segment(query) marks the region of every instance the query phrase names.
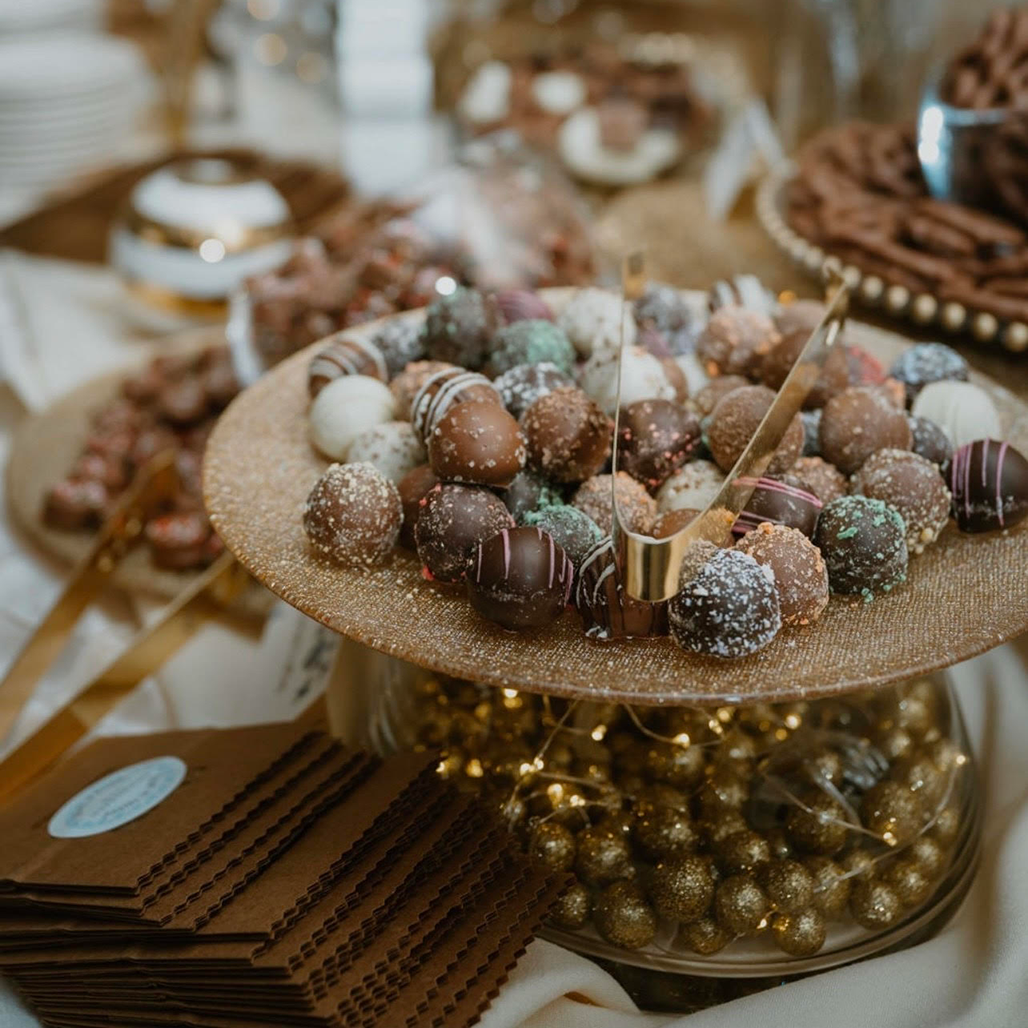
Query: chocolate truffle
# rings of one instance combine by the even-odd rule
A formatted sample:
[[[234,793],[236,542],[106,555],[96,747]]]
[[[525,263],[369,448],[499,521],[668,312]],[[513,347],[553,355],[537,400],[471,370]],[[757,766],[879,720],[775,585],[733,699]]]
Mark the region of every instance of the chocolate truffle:
[[[492,298],[484,296],[476,290],[462,287],[455,290],[452,294],[440,297],[427,307],[422,337],[426,353],[433,360],[443,361],[474,370],[484,364],[493,337],[501,321],[499,313]]]
[[[677,391],[668,378],[663,362],[640,347],[629,347],[623,352],[621,364],[621,406],[627,406],[637,401],[648,399],[676,400]],[[581,372],[580,381],[581,387],[608,415],[613,416],[618,404],[618,353],[614,352],[595,353],[586,363]]]
[[[881,383],[875,386],[871,387],[882,394],[889,403],[898,410],[906,410],[906,394],[904,384],[895,378],[890,377],[886,377]]]
[[[456,368],[453,364],[437,361],[415,361],[409,365],[390,382],[389,387],[396,400],[396,417],[401,420],[410,419],[413,402],[425,381],[443,370]]]
[[[886,592],[905,580],[908,560],[905,523],[900,515],[882,501],[859,495],[850,495],[826,503],[819,519],[814,539],[827,565],[832,592],[846,594],[861,594],[868,603],[880,592]]]
[[[308,393],[313,399],[329,383],[344,375],[363,375],[379,379],[384,382],[388,381],[389,372],[383,355],[374,343],[363,337],[341,334],[332,338],[311,360],[308,366]]]
[[[537,527],[552,536],[557,543],[567,554],[575,568],[579,567],[587,554],[602,538],[602,532],[592,519],[576,508],[565,504],[557,504],[528,512],[524,518],[524,524],[533,527]]]
[[[634,303],[634,317],[640,329],[653,331],[659,334],[666,343],[669,356],[680,356],[694,351],[701,328],[695,313],[680,289],[664,283],[649,283],[644,294]]]
[[[824,407],[819,434],[821,456],[847,474],[855,472],[873,452],[885,448],[909,449],[912,441],[911,431],[904,411],[896,409],[875,387],[851,387],[830,399]]]
[[[434,579],[445,582],[456,582],[464,577],[474,550],[478,543],[507,528],[514,528],[514,522],[502,501],[493,493],[480,487],[452,484],[440,484],[429,490],[421,500],[421,510],[415,525],[415,536],[418,555],[428,572]]]
[[[680,508],[665,512],[658,517],[651,530],[652,538],[663,539],[675,535],[689,524],[701,512],[691,508]]]
[[[804,429],[804,437],[803,456],[819,456],[819,432],[821,416],[821,409],[815,410],[806,410],[801,413]]]
[[[659,511],[665,512],[683,508],[702,510],[714,499],[722,487],[726,477],[712,461],[696,460],[687,464],[672,475],[659,490],[656,497]]]
[[[909,414],[907,415],[912,435],[912,451],[941,467],[953,456],[953,446],[945,431],[933,421],[925,417]]]
[[[890,368],[889,375],[905,385],[907,404],[911,403],[923,387],[933,382],[951,380],[964,381],[968,379],[969,369],[967,363],[961,355],[945,344],[929,342],[916,344],[903,351]]]
[[[783,625],[808,624],[818,619],[829,602],[829,586],[827,569],[820,552],[802,532],[782,525],[772,525],[765,522],[742,538],[735,547],[773,571]]]
[[[699,422],[695,415],[675,403],[665,400],[642,400],[621,409],[619,423],[619,467],[653,491],[659,488],[671,475],[688,461],[699,444],[700,432]]]
[[[357,375],[350,375],[339,378],[322,388],[311,406],[308,422],[310,438],[315,447],[325,456],[334,460],[345,460],[350,446],[360,434],[375,425],[394,420],[395,400],[388,387],[378,379]]]
[[[515,418],[520,419],[539,398],[561,387],[574,387],[574,381],[553,363],[544,362],[537,364],[521,364],[509,369],[495,379],[493,385],[499,394],[506,408]]]
[[[713,376],[733,374],[748,375],[756,371],[765,355],[779,344],[781,336],[768,316],[739,306],[730,305],[719,308],[711,315],[706,327],[697,340],[697,354],[708,373]]]
[[[485,403],[472,400],[454,406],[441,418],[428,440],[429,461],[436,474],[443,480],[502,487],[507,486],[524,466],[526,457],[525,440],[515,419],[499,404]]]
[[[724,658],[739,658],[756,652],[769,644],[781,628],[782,621],[773,571],[742,551],[717,549],[708,544],[699,543],[687,553],[682,566],[680,592],[669,601],[668,615],[672,638],[683,649],[702,654]]]
[[[862,347],[855,345],[846,345],[845,349],[849,370],[849,377],[850,385],[880,385],[886,380],[886,372],[880,361]]]
[[[805,489],[815,495],[823,505],[849,492],[848,478],[834,466],[818,456],[805,456],[796,461],[789,473],[800,481]]]
[[[650,603],[632,598],[625,591],[616,565],[612,539],[607,536],[591,548],[578,567],[577,585],[575,591],[575,606],[590,637],[601,639],[643,638],[667,634],[667,603]]]
[[[906,524],[906,542],[909,553],[920,554],[928,544],[935,541],[948,522],[951,497],[937,466],[919,455],[908,450],[885,449],[873,453],[853,477],[851,485],[853,492],[881,500],[898,512]]]
[[[946,471],[953,498],[953,514],[961,530],[967,532],[982,532],[1013,527],[1028,516],[1028,460],[1017,450],[1007,443],[989,439],[983,439],[965,445],[958,449]]]
[[[426,460],[425,446],[416,435],[409,422],[393,421],[373,426],[358,436],[349,447],[347,460],[354,463],[363,462],[371,463],[391,481],[398,484],[406,474]]]
[[[941,381],[928,384],[923,388],[914,401],[911,413],[917,416],[928,418],[942,428],[955,448],[980,439],[997,437],[1001,434],[1000,419],[990,394],[973,382]]]
[[[48,526],[64,530],[76,530],[99,525],[104,519],[109,499],[109,492],[102,482],[94,479],[79,480],[66,478],[52,486],[46,495],[43,510],[43,519]]]
[[[783,336],[798,331],[805,331],[808,335],[813,331],[823,318],[827,310],[826,305],[819,301],[804,299],[797,299],[791,303],[783,304],[774,315],[773,319],[776,327]]]
[[[304,527],[313,550],[346,566],[367,567],[378,564],[386,559],[397,543],[403,518],[402,504],[396,487],[370,463],[332,464],[316,482],[307,499],[304,514]]]
[[[707,295],[707,309],[712,313],[726,306],[737,306],[770,316],[775,315],[779,308],[778,299],[774,292],[765,287],[758,277],[752,274],[738,274],[730,278],[716,281],[710,288]]]
[[[563,498],[559,490],[555,488],[542,476],[533,471],[525,470],[519,472],[502,493],[503,500],[518,524],[523,524],[526,514],[551,505],[563,503]]]
[[[411,363],[422,360],[425,356],[424,340],[419,323],[411,318],[395,317],[386,320],[381,328],[372,338],[372,342],[384,358],[390,378],[399,375]]]
[[[397,486],[403,509],[403,522],[400,534],[400,544],[410,550],[416,550],[415,527],[421,508],[421,500],[439,481],[437,477],[428,464],[423,464],[407,473]]]
[[[568,602],[574,569],[566,552],[541,528],[520,527],[507,529],[478,544],[467,578],[468,595],[472,605],[483,616],[509,630],[518,630],[545,626],[560,616]]]
[[[567,374],[573,367],[575,360],[575,351],[562,329],[552,321],[539,319],[517,321],[500,329],[493,340],[489,356],[489,364],[494,375],[499,375],[521,364],[551,363]]]
[[[733,526],[733,534],[744,535],[765,522],[794,528],[807,537],[813,536],[817,519],[823,505],[820,499],[804,487],[804,483],[790,473],[777,478],[765,477],[756,480],[743,478],[738,480],[740,485],[754,484],[753,493]]]
[[[583,391],[570,387],[562,387],[538,399],[523,416],[522,427],[526,437],[529,465],[555,481],[562,482],[582,481],[597,473],[610,458],[613,427],[608,417]]]
[[[764,354],[759,367],[760,377],[763,383],[777,392],[781,387],[811,335],[807,330],[799,329],[784,335],[779,343]],[[804,407],[811,409],[823,407],[827,399],[850,386],[848,361],[845,350],[841,345],[835,345],[828,355],[818,377],[804,401]]]
[[[481,374],[457,368],[443,368],[425,379],[411,403],[410,421],[415,432],[426,444],[445,414],[458,404],[474,401],[501,405],[500,396],[487,378]]]
[[[157,408],[161,417],[178,427],[185,427],[193,424],[206,414],[207,404],[202,383],[197,378],[188,378],[172,382],[163,387],[157,397]]]
[[[220,549],[217,544],[212,552],[209,545],[212,538],[211,528],[206,515],[198,511],[180,511],[150,519],[145,526],[145,537],[151,548],[151,554],[154,566],[168,570],[184,570],[207,564]]]
[[[590,287],[577,290],[559,315],[557,320],[575,349],[583,357],[588,359],[593,353],[617,351],[621,343],[623,325],[625,346],[634,345],[636,337],[636,324],[630,310],[626,309],[619,295],[600,288]]]
[[[748,386],[733,391],[723,398],[714,409],[707,427],[707,441],[715,461],[726,472],[732,468],[751,440],[775,398],[774,392],[764,386]],[[804,431],[801,417],[797,414],[789,426],[766,471],[768,475],[775,476],[788,470],[801,454],[804,440]]]
[[[623,472],[618,471],[616,485],[620,518],[625,527],[634,532],[646,534],[657,517],[657,504],[643,486]],[[571,504],[595,521],[606,535],[612,531],[612,475],[595,475],[582,484],[572,497]]]
[[[515,322],[525,320],[554,320],[554,314],[548,305],[537,293],[522,289],[511,289],[495,292],[494,299],[497,307],[505,323],[509,324]]]
[[[749,386],[750,382],[744,377],[740,375],[724,375],[715,377],[706,385],[696,393],[692,400],[694,406],[701,417],[709,416],[722,398],[737,388]]]

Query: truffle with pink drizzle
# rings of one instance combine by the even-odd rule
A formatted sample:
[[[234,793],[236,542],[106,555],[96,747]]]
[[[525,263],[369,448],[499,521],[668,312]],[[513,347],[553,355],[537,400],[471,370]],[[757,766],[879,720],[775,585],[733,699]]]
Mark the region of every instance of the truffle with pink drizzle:
[[[952,495],[952,510],[959,528],[966,532],[982,532],[1013,527],[1028,516],[1028,460],[1009,443],[990,439],[983,439],[966,444],[956,451],[946,470],[946,475]]]

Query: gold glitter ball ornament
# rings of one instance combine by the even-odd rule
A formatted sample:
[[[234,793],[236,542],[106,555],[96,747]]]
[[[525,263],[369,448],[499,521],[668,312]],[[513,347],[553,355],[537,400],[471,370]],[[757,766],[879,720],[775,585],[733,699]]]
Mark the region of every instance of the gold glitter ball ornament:
[[[855,849],[848,853],[839,860],[839,864],[847,874],[851,876],[851,880],[864,879],[870,880],[873,876],[876,868],[875,858],[865,849]]]
[[[705,820],[699,824],[702,832],[710,844],[715,847],[735,832],[747,830],[749,826],[746,820],[738,811],[726,810],[720,816]]]
[[[898,726],[905,729],[916,738],[922,738],[934,725],[934,715],[930,704],[924,700],[914,695],[909,695],[899,701],[895,717],[895,721]]]
[[[885,870],[882,876],[883,881],[890,885],[903,905],[909,908],[920,906],[932,892],[932,880],[914,859],[908,857],[900,860]]]
[[[733,939],[733,935],[711,918],[703,917],[684,926],[681,935],[689,949],[698,954],[706,956],[712,955],[720,951]]]
[[[850,912],[857,923],[868,930],[881,930],[889,927],[898,920],[902,912],[902,904],[894,889],[887,883],[874,879],[857,879],[853,885],[849,905]]]
[[[939,876],[947,866],[947,854],[937,841],[926,834],[921,836],[912,843],[908,852],[909,858],[914,861],[928,878],[933,879]]]
[[[847,827],[848,815],[844,807],[826,793],[818,793],[806,799],[807,809],[797,806],[790,809],[786,824],[790,838],[797,847],[806,851],[830,856],[838,852],[846,842],[849,832]]]
[[[717,860],[726,874],[735,874],[752,871],[772,860],[770,847],[766,839],[759,833],[750,829],[745,829],[730,834],[717,845]]]
[[[708,913],[714,896],[715,883],[706,861],[698,857],[685,857],[677,860],[662,861],[654,868],[650,885],[650,897],[659,914],[670,920],[686,923],[697,919]]]
[[[695,850],[699,842],[699,835],[688,814],[666,807],[647,807],[638,813],[633,832],[634,839],[645,853],[654,858],[670,857],[684,855]]]
[[[746,935],[757,931],[762,927],[770,910],[770,904],[767,896],[752,875],[742,874],[729,877],[718,884],[715,894],[715,912],[718,923],[727,930],[736,935]]]
[[[613,831],[601,824],[584,829],[577,837],[577,858],[575,862],[575,871],[582,880],[592,886],[600,886],[618,879],[627,879],[635,876],[636,870],[631,860],[630,846],[623,833]]]
[[[891,845],[905,845],[916,837],[923,825],[923,805],[918,795],[905,786],[895,782],[885,781],[874,786],[865,793],[861,805],[862,820],[865,827]]]
[[[530,854],[555,871],[568,871],[574,866],[576,855],[576,838],[566,826],[551,820],[540,823],[532,832],[529,848]]]
[[[656,935],[657,918],[653,908],[646,900],[641,890],[634,882],[618,881],[607,887],[594,902],[593,922],[600,936],[612,944],[627,949],[638,949],[651,943]]]
[[[815,882],[810,872],[799,862],[792,860],[772,861],[759,869],[758,880],[771,902],[778,911],[789,913],[797,913],[811,906],[814,902]]]
[[[688,796],[680,790],[668,784],[661,782],[646,785],[638,795],[637,810],[646,804],[667,807],[682,812],[689,813],[690,805]]]
[[[665,782],[675,787],[692,788],[700,782],[703,776],[706,764],[706,757],[703,749],[694,745],[683,746],[671,743],[656,743],[648,750],[644,764],[644,772],[656,781]]]
[[[919,795],[924,809],[931,809],[935,807],[942,796],[947,784],[948,774],[941,771],[927,753],[917,751],[908,758],[895,764],[890,770],[890,779]]]
[[[829,920],[840,919],[845,914],[851,890],[851,879],[844,877],[845,871],[840,865],[830,858],[823,856],[812,856],[804,859],[803,864],[813,880],[814,886],[812,902]]]
[[[876,736],[875,744],[884,757],[891,762],[908,757],[914,750],[914,740],[911,734],[904,728],[894,726]]]
[[[826,937],[826,924],[823,915],[813,907],[793,913],[777,913],[773,915],[771,923],[772,937],[776,945],[785,952],[794,956],[810,956],[818,952],[823,945]]]
[[[843,768],[842,758],[835,750],[825,749],[813,753],[804,758],[802,762],[802,767],[806,777],[816,784],[827,782],[837,784],[842,780]]]
[[[930,830],[930,836],[945,847],[953,843],[959,833],[960,823],[959,813],[952,806],[940,811]]]
[[[600,823],[602,827],[617,834],[630,838],[634,827],[636,818],[634,812],[618,810],[607,813]]]
[[[713,820],[718,817],[726,810],[739,810],[749,797],[750,783],[749,779],[739,774],[730,766],[716,767],[699,793],[699,805],[703,817]]]
[[[563,894],[552,911],[550,916],[553,924],[561,928],[572,930],[582,927],[588,920],[592,909],[592,898],[588,889],[581,882],[575,882]]]

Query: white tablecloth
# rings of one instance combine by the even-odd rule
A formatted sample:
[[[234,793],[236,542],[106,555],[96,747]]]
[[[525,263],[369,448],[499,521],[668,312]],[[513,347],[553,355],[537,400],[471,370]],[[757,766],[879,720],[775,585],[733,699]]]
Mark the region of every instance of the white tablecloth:
[[[937,937],[910,950],[846,967],[686,1017],[640,1013],[613,979],[589,961],[541,940],[533,944],[482,1021],[483,1028],[639,1028],[643,1026],[799,1028],[942,1028],[1026,1028],[1028,1016],[1028,788],[1028,642],[1008,646],[956,668],[953,672],[980,766],[985,812],[982,866],[970,893],[956,916]],[[6,452],[11,431],[24,412],[23,399],[40,406],[81,381],[124,360],[138,343],[119,315],[118,288],[107,272],[58,262],[12,258],[32,344],[0,292],[0,428],[0,460]],[[99,731],[150,731],[179,726],[239,724],[287,717],[303,703],[281,674],[288,643],[298,626],[291,613],[281,608],[261,643],[244,640],[221,628],[205,628],[156,678],[145,683],[101,725]],[[60,573],[31,552],[5,521],[0,518],[0,674],[60,586]],[[69,657],[49,674],[20,726],[21,732],[84,682],[115,653],[150,607],[138,605],[94,611],[82,624]],[[0,1028],[35,1028],[37,1023],[0,984]]]

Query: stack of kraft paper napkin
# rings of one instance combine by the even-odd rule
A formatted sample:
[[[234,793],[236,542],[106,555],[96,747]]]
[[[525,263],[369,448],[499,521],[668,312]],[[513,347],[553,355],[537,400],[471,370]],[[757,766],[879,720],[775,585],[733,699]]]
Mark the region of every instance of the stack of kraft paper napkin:
[[[63,762],[0,813],[0,967],[46,1024],[71,1028],[128,1025],[228,1028],[241,1025],[461,1027],[476,1022],[567,883],[522,856],[502,825],[475,799],[457,792],[435,773],[436,760],[423,753],[382,758],[348,749],[329,736],[294,724],[103,739]]]

